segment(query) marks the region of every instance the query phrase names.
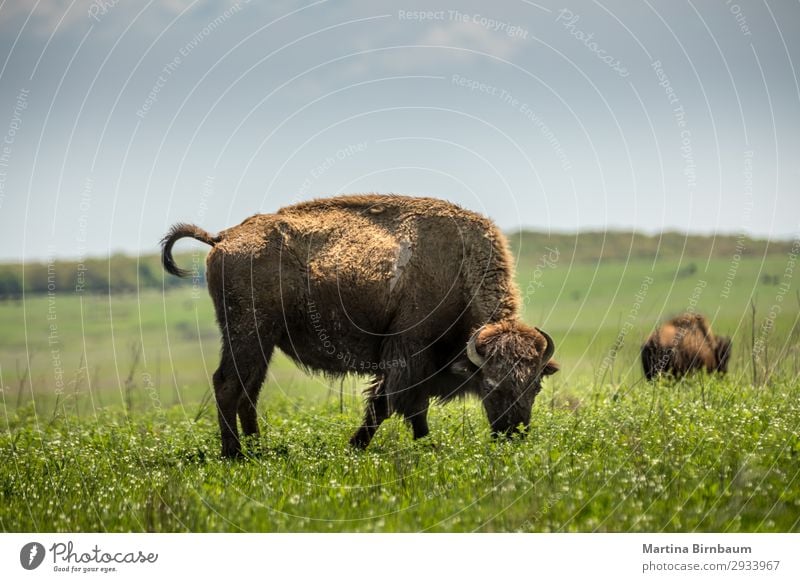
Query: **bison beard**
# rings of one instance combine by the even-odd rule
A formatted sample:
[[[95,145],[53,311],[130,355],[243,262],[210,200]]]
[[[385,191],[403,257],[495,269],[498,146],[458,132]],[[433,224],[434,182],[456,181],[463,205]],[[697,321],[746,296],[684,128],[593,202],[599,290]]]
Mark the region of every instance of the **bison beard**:
[[[539,329],[525,325],[519,318],[519,293],[513,280],[512,263],[505,238],[489,219],[441,200],[398,196],[363,195],[321,199],[284,208],[273,214],[256,215],[214,236],[193,225],[177,224],[163,240],[162,263],[169,273],[183,277],[170,252],[176,240],[189,236],[212,246],[205,265],[208,285],[222,334],[221,362],[213,377],[224,457],[238,456],[241,452],[237,416],[244,436],[258,433],[255,404],[276,346],[304,368],[335,376],[351,373],[375,375],[367,391],[364,421],[349,440],[355,447],[366,448],[383,421],[395,412],[404,416],[418,439],[428,434],[427,412],[431,400],[445,401],[471,393],[481,398],[494,434],[509,434],[528,426],[534,398],[540,390],[542,377],[557,372],[552,339]]]
[[[647,380],[652,380],[662,375],[680,378],[693,371],[704,370],[710,373],[715,372],[726,373],[732,344],[730,338],[714,335],[707,319],[703,315],[686,313],[676,317],[665,323],[650,335],[642,347],[641,354],[644,374]]]

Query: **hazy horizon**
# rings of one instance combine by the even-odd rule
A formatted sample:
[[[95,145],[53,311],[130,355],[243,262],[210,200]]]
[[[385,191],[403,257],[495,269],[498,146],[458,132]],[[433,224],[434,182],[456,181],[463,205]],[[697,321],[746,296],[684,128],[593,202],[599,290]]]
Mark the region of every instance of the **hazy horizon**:
[[[512,251],[517,252],[518,248],[514,246],[514,237],[522,234],[547,235],[557,237],[567,237],[602,234],[611,236],[616,235],[642,235],[652,238],[669,235],[676,235],[684,237],[688,240],[692,237],[720,239],[737,239],[742,236],[755,243],[785,244],[792,243],[798,240],[798,236],[772,237],[762,237],[740,232],[720,232],[714,233],[692,232],[684,232],[676,230],[667,230],[656,232],[648,232],[641,230],[631,230],[611,228],[603,230],[586,229],[579,231],[573,231],[552,229],[548,231],[532,228],[521,227],[514,229],[507,229],[503,231],[511,243]],[[161,250],[160,241],[156,241],[150,248],[143,248],[139,251],[131,252],[120,249],[109,249],[106,253],[98,254],[71,255],[60,253],[49,254],[42,257],[32,257],[23,262],[43,264],[52,258],[57,261],[72,262],[87,260],[101,260],[115,256],[124,256],[132,258],[160,255]],[[185,238],[172,250],[175,257],[190,255],[196,250],[206,251],[211,248],[190,238]],[[0,259],[0,265],[18,264],[21,262],[11,259]]]
[[[247,216],[310,198],[353,192],[390,192],[445,198],[492,217],[503,230],[682,232],[707,236],[717,233],[783,240],[800,237],[800,85],[795,64],[800,56],[800,4],[597,1],[545,2],[510,1],[487,5],[477,2],[288,2],[265,5],[239,0],[148,3],[40,1],[35,6],[13,0],[0,7],[0,226],[13,243],[0,249],[1,262],[149,253],[174,221],[194,222],[212,232],[237,224]]]

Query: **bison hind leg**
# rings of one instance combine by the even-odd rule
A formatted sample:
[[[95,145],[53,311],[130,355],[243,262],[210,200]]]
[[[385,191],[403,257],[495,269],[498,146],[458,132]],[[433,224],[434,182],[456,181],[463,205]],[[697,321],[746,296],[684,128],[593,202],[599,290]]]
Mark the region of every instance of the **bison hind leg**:
[[[272,351],[272,346],[267,350],[262,350],[258,341],[250,341],[247,348],[238,343],[233,345],[223,339],[222,355],[219,367],[214,374],[213,379],[222,443],[222,456],[228,458],[242,457],[237,422],[237,415],[241,421],[243,433],[247,436],[258,433],[256,410],[257,398],[266,375],[268,361]]]
[[[237,425],[237,408],[241,393],[241,386],[236,375],[235,368],[232,363],[232,359],[223,355],[222,361],[213,376],[214,388],[222,445],[222,456],[226,458],[234,458],[242,456]]]
[[[240,397],[238,408],[238,414],[244,436],[258,435],[259,433],[257,418],[257,405],[259,394],[265,379],[268,365],[271,357],[274,346],[263,346],[261,355],[253,362],[249,363],[250,367],[247,377],[243,379],[243,391]]]

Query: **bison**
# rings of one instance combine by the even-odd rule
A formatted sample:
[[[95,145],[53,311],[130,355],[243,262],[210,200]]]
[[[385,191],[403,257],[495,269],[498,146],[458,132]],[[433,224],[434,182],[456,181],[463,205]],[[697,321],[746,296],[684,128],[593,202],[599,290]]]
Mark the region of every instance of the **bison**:
[[[173,262],[172,247],[182,237],[190,237],[212,246],[206,260],[206,278],[222,337],[221,360],[213,378],[224,457],[241,456],[237,414],[244,435],[258,434],[256,402],[276,346],[303,368],[336,377],[351,373],[371,376],[363,422],[349,441],[354,447],[366,448],[384,419],[397,412],[410,424],[415,440],[428,435],[428,404],[470,394],[480,397],[494,435],[525,431],[542,378],[560,369],[552,357],[555,347],[550,335],[521,321],[519,293],[513,277],[512,260],[505,237],[489,219],[443,200],[392,195],[354,195],[315,200],[285,207],[272,214],[257,214],[215,236],[194,225],[176,223],[162,241],[162,262],[166,271],[177,276],[189,275]]]
[[[708,321],[703,315],[687,313],[678,316],[663,324],[651,334],[643,345],[641,353],[644,373],[648,381],[662,375],[668,375],[679,379],[692,371],[703,369],[710,373],[715,372],[726,373],[732,344],[730,337],[716,336],[712,331]]]

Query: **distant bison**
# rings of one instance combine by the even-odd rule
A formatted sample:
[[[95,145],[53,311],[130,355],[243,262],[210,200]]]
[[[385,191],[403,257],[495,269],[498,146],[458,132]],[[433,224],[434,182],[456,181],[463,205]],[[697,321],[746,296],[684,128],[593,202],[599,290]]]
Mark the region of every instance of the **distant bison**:
[[[541,378],[556,372],[553,341],[545,332],[521,322],[519,297],[506,240],[493,223],[485,217],[437,199],[396,196],[363,195],[322,199],[286,207],[275,213],[252,216],[239,225],[214,236],[195,226],[177,223],[163,240],[162,262],[167,272],[183,277],[189,274],[176,266],[171,254],[175,241],[190,236],[213,247],[207,257],[206,274],[222,336],[221,364],[213,376],[224,457],[240,455],[237,413],[245,435],[257,434],[256,403],[275,346],[303,367],[337,377],[351,372],[375,377],[368,391],[363,423],[349,440],[354,447],[366,447],[383,421],[396,411],[411,425],[415,439],[428,435],[427,415],[430,399],[445,401],[470,393],[480,397],[494,433],[508,434],[528,425],[535,396],[541,389]]]
[[[715,372],[726,373],[731,349],[731,339],[727,337],[717,336],[712,333],[708,320],[703,315],[686,313],[676,317],[663,324],[651,334],[642,347],[642,360],[644,373],[648,381],[660,375],[669,375],[679,379],[694,370],[705,370],[710,373]]]

